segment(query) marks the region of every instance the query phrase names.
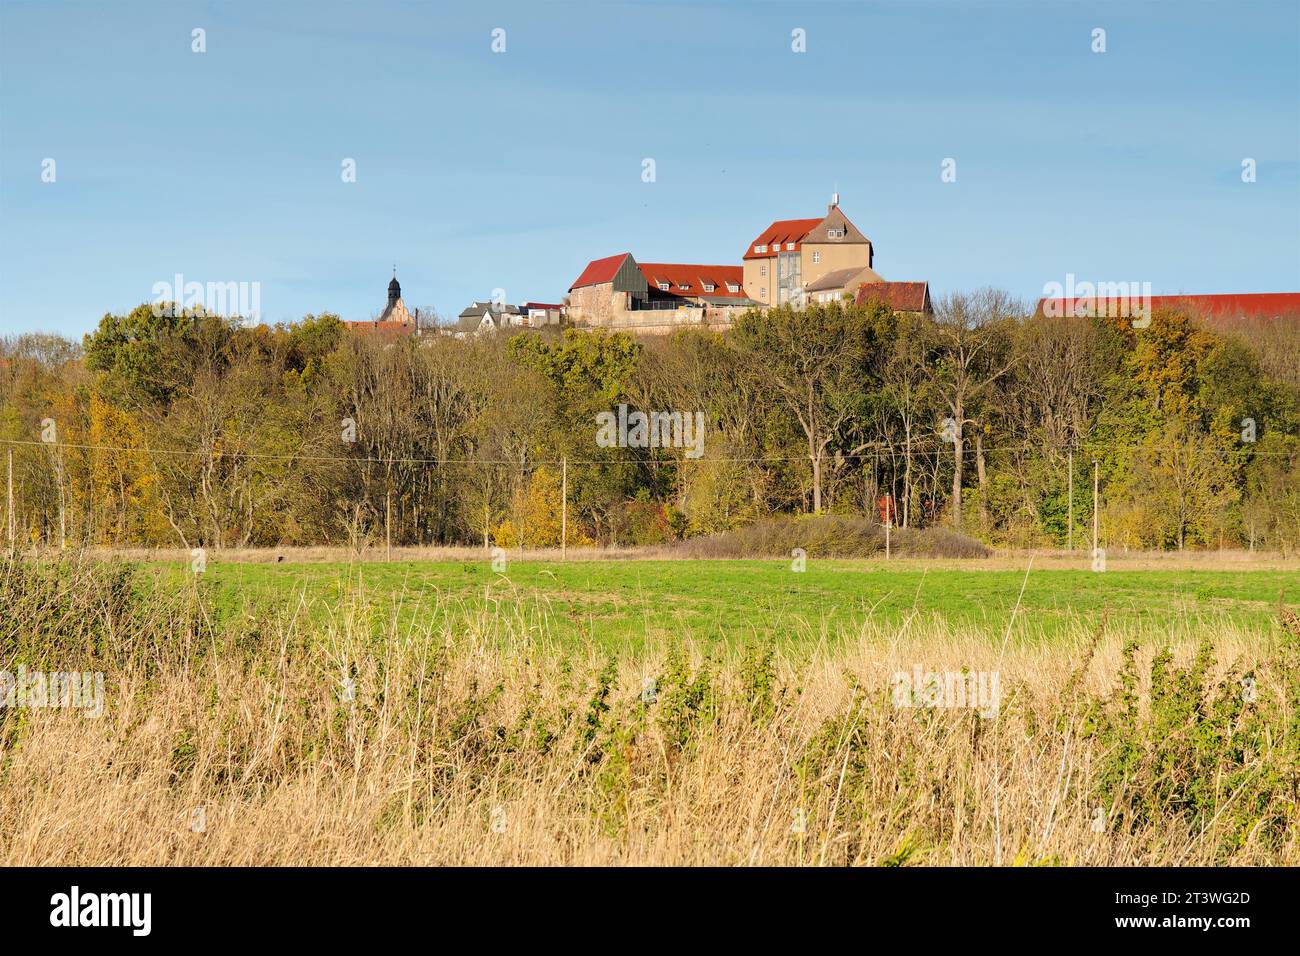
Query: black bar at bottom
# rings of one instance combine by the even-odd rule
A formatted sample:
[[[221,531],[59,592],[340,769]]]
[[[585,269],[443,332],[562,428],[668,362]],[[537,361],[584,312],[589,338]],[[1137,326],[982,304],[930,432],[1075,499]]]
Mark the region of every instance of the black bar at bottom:
[[[318,942],[333,947],[451,931],[486,933],[483,943],[591,942],[609,933],[654,947],[666,944],[665,934],[686,920],[712,935],[846,930],[864,942],[903,930],[914,940],[944,944],[1001,938],[1001,933],[1041,933],[1039,941],[1140,938],[1146,940],[1199,938],[1229,945],[1259,930],[1278,932],[1292,923],[1295,871],[1284,869],[873,869],[843,870],[681,869],[306,869],[27,868],[0,870],[0,904],[8,944],[26,937],[113,937],[131,943]]]

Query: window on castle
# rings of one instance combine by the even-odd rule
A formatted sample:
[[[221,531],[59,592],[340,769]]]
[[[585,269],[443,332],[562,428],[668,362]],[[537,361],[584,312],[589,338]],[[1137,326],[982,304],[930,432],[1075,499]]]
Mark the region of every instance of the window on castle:
[[[812,259],[813,263],[821,263],[821,253],[816,251],[812,255]]]

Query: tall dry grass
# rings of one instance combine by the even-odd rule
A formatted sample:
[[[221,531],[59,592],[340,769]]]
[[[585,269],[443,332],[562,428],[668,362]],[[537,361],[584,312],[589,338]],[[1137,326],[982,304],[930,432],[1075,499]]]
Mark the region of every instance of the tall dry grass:
[[[710,650],[691,642],[610,658],[548,641],[545,607],[505,607],[472,615],[434,603],[404,629],[397,614],[375,616],[362,600],[345,600],[322,615],[287,596],[283,616],[217,623],[200,584],[177,593],[157,594],[126,566],[91,562],[38,566],[12,561],[0,568],[2,666],[106,672],[106,706],[99,719],[65,709],[13,707],[0,711],[0,862],[7,864],[282,864],[1163,865],[1300,863],[1296,827],[1299,634],[1282,627],[1265,635],[1223,629],[1212,645],[1164,642],[1155,635],[1076,632],[1052,643],[928,627],[805,636],[781,646]],[[890,675],[914,668],[998,672],[1003,693],[998,714],[986,719],[968,709],[895,706]]]

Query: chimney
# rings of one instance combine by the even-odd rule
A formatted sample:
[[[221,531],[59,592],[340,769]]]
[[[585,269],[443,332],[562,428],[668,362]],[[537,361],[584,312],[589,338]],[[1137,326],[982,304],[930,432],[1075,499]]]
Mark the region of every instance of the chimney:
[[[828,214],[833,211],[838,207],[840,198],[838,192],[832,194],[831,202],[828,208]]]

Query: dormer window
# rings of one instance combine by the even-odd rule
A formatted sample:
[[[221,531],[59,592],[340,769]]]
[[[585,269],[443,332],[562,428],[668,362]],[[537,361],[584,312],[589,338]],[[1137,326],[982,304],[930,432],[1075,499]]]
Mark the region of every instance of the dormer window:
[[[691,289],[690,288],[689,284],[680,284],[679,282],[678,289],[684,291]]]
[[[844,238],[846,233],[844,228],[837,227],[828,229],[827,234],[828,238],[833,239]]]
[[[786,247],[787,251],[794,251],[796,243],[792,242],[787,242]]]
[[[711,293],[715,291],[716,286],[712,283],[704,283],[703,287],[704,291]]]
[[[754,248],[755,253],[765,253],[767,250],[767,244],[757,244]]]
[[[727,286],[729,293],[737,293],[739,290],[739,286],[734,284],[728,283]]]
[[[662,291],[670,291],[670,283],[661,281],[657,283],[658,288]]]

